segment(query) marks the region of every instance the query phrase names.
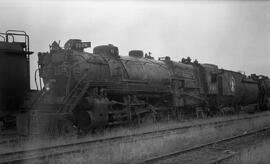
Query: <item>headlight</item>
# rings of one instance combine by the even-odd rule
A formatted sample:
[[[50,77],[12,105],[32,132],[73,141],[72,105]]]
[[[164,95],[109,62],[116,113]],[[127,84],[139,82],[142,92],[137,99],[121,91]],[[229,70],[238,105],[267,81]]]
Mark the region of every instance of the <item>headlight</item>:
[[[46,91],[50,91],[56,81],[55,79],[50,79],[45,85],[45,89]]]
[[[48,84],[45,84],[45,90],[48,91],[50,90],[50,83],[46,83]]]

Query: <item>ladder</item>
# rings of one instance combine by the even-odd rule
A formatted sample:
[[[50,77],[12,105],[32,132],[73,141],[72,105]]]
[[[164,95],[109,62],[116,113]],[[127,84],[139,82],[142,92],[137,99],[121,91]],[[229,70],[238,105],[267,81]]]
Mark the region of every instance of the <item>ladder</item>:
[[[64,98],[62,107],[60,107],[59,111],[58,109],[58,113],[66,114],[70,114],[74,109],[77,105],[86,92],[89,87],[89,82],[87,80],[87,74],[85,73],[80,79],[68,95]]]

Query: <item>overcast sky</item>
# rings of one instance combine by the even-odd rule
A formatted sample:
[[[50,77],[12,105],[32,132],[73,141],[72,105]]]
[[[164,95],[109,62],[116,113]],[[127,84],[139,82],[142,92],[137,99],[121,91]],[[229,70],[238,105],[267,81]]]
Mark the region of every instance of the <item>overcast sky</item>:
[[[69,38],[78,38],[84,41],[91,41],[93,46],[110,43],[118,46],[121,55],[127,55],[128,51],[132,49],[141,49],[147,52],[151,52],[156,59],[161,56],[170,56],[173,60],[178,61],[183,57],[189,56],[193,59],[197,59],[201,63],[210,63],[215,64],[222,68],[238,71],[245,71],[247,75],[251,73],[270,75],[270,3],[266,1],[239,1],[235,2],[231,1],[195,1],[191,2],[183,1],[136,1],[74,1],[48,1],[44,0],[32,1],[16,1],[9,0],[5,1],[0,1],[0,32],[4,32],[9,29],[25,30],[30,36],[30,49],[35,52],[31,58],[31,87],[34,88],[34,71],[37,67],[37,52],[49,50],[49,46],[54,40],[61,41],[62,46]],[[92,52],[92,48],[87,51]]]

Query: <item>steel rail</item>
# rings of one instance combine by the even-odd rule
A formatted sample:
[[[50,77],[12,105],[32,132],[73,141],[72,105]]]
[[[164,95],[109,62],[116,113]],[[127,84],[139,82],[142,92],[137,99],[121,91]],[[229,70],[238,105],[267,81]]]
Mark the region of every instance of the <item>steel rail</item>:
[[[82,151],[82,147],[87,146],[88,147],[84,149],[89,149],[90,145],[111,143],[120,142],[118,141],[125,142],[129,142],[139,140],[147,139],[161,136],[165,136],[173,133],[177,133],[179,131],[187,129],[207,126],[212,125],[218,125],[231,122],[244,120],[256,118],[261,117],[269,116],[270,114],[266,115],[260,115],[237,118],[220,121],[216,121],[185,126],[159,130],[157,131],[152,131],[134,134],[117,136],[115,137],[105,138],[93,140],[89,140],[57,145],[45,147],[35,148],[10,152],[1,153],[0,156],[0,163],[8,163],[19,162],[27,160],[39,159],[49,157],[61,155],[71,153],[80,152]]]
[[[218,140],[216,141],[210,142],[203,144],[191,147],[191,148],[184,149],[179,151],[171,152],[173,153],[164,154],[141,161],[138,163],[148,164],[157,162],[163,160],[169,159],[173,157],[181,155],[202,149],[216,144],[228,141],[233,141],[231,140],[238,139],[244,137],[262,132],[269,130],[270,130],[270,127],[264,127],[264,128],[257,130],[252,131],[244,134],[237,135],[223,139]],[[217,161],[212,161],[212,163],[218,163],[228,159],[232,157],[238,153],[234,153],[236,154],[229,155],[225,157],[215,160]]]
[[[208,164],[219,164],[234,157],[239,154],[239,152],[235,152],[237,153],[230,154],[226,156],[219,158],[215,160],[210,161]]]

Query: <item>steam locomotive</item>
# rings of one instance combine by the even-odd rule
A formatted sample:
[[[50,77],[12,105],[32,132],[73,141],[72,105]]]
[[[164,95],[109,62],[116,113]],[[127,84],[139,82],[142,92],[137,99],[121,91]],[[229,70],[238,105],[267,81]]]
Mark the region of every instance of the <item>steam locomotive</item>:
[[[63,48],[57,42],[53,42],[50,46],[50,52],[43,52],[38,53],[38,71],[42,80],[40,85],[41,90],[31,96],[18,111],[16,117],[17,129],[19,133],[24,135],[46,133],[63,135],[78,132],[86,133],[94,129],[122,124],[139,123],[146,120],[157,120],[166,118],[179,119],[186,113],[195,113],[199,115],[220,113],[228,110],[239,111],[248,109],[255,110],[266,110],[270,108],[270,79],[263,75],[258,76],[254,74],[247,76],[241,73],[228,70],[220,69],[216,65],[210,64],[201,64],[197,61],[191,62],[191,58],[183,59],[179,62],[172,61],[168,56],[159,58],[157,61],[149,54],[145,54],[140,50],[133,50],[129,52],[129,56],[120,56],[117,47],[111,44],[98,46],[93,49],[93,53],[89,53],[83,50],[91,46],[91,42],[83,42],[78,39],[70,39],[65,44]],[[45,87],[41,87],[42,82]],[[38,88],[38,82],[36,84]]]

